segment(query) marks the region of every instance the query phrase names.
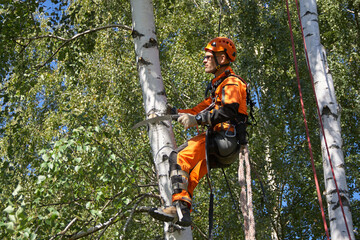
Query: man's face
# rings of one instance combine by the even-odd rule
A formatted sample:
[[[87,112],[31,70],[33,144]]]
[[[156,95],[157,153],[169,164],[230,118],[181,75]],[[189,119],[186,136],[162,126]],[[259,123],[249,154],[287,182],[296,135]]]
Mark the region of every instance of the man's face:
[[[205,56],[203,62],[205,68],[205,72],[208,73],[213,73],[216,69],[216,64],[214,58],[215,57],[212,53],[207,51],[206,53],[205,51]]]

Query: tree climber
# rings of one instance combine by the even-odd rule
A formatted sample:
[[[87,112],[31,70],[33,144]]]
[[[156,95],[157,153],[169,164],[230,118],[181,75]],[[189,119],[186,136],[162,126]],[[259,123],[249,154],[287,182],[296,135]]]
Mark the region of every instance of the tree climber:
[[[206,92],[210,90],[211,95],[192,109],[187,109],[177,110],[180,116],[177,120],[187,129],[199,125],[208,126],[208,163],[211,168],[228,166],[236,160],[240,149],[240,144],[246,144],[246,123],[248,118],[246,101],[247,97],[246,83],[239,77],[235,75],[229,64],[235,60],[236,54],[235,44],[230,39],[223,37],[217,37],[210,41],[205,48],[205,56],[203,61],[206,73],[213,73],[215,76],[210,83]],[[170,174],[173,192],[172,199],[173,205],[163,208],[154,208],[149,211],[150,215],[156,219],[168,222],[174,222],[181,226],[191,226],[190,210],[193,192],[199,181],[207,172],[206,151],[205,152],[206,140],[206,134],[202,133],[194,137],[174,151],[169,155],[170,167]]]

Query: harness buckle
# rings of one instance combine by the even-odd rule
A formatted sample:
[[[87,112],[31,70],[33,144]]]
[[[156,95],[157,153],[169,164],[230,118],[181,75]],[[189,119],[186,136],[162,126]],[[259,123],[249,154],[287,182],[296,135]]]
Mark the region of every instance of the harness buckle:
[[[225,133],[225,136],[228,137],[235,137],[236,135],[236,128],[234,124],[229,124],[229,126]],[[229,131],[231,127],[232,125],[234,130],[233,132]]]

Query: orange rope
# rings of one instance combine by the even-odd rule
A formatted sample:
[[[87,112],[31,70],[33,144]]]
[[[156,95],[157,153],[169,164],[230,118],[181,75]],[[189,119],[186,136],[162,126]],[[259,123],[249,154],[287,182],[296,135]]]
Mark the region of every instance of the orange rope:
[[[292,48],[293,55],[295,67],[297,79],[299,92],[302,111],[307,138],[310,155],[312,167],[314,175],[314,177],[317,193],[319,204],[320,205],[323,222],[327,237],[328,240],[330,239],[329,233],[327,225],[324,211],[323,206],[320,189],[317,177],[314,161],[312,149],[307,122],[302,94],[298,69],[298,66],[296,56],[295,47],[292,29],[290,16],[289,9],[288,0],[286,0],[287,13],[290,33],[291,38]]]
[[[305,53],[308,65],[309,73],[315,98],[317,109],[318,116],[321,127],[322,133],[324,140],[329,161],[331,168],[332,174],[338,197],[342,212],[345,224],[349,238],[351,240],[351,237],[343,206],[343,204],[341,198],[334,171],[330,154],[329,150],[322,120],[321,116],[317,99],[317,97],[314,85],[314,81],[309,62],[308,54],[304,35],[299,9],[297,0],[295,0],[297,9],[298,16],[300,24],[303,41],[304,45]]]

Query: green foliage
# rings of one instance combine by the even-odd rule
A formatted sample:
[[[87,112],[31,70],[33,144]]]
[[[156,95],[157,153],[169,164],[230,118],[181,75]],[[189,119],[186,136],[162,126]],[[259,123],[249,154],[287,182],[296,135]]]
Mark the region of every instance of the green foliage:
[[[153,220],[146,214],[142,213],[143,207],[159,205],[157,181],[145,128],[130,130],[134,123],[144,119],[143,101],[138,79],[131,32],[118,28],[108,28],[90,33],[70,41],[64,41],[87,30],[112,24],[131,25],[131,11],[129,1],[61,1],[53,0],[45,5],[43,1],[3,1],[0,6],[0,75],[2,79],[0,97],[1,110],[0,119],[0,238],[5,239],[59,239],[63,236],[68,237],[114,218],[114,223],[92,235],[104,239],[158,239],[162,237],[162,223]],[[254,98],[257,103],[255,115],[259,125],[249,128],[252,163],[253,193],[257,239],[270,239],[274,225],[280,239],[325,239],[315,189],[297,90],[284,2],[251,1],[222,1],[221,35],[232,37],[238,49],[238,57],[232,68],[251,84]],[[179,1],[155,0],[154,7],[162,71],[169,104],[181,108],[191,107],[203,99],[205,87],[212,77],[205,74],[202,67],[203,48],[210,39],[218,35],[219,1]],[[342,108],[343,147],[351,196],[359,195],[359,80],[359,1],[318,1],[320,30],[334,80],[338,101]],[[221,172],[215,169],[213,175],[215,190],[215,232],[218,239],[244,239],[242,226]],[[305,64],[299,30],[295,32],[305,102],[318,175],[322,179],[320,146],[314,101]],[[194,239],[204,239],[202,232],[206,234],[209,189],[203,179],[194,193],[193,220],[197,227],[193,230]],[[234,195],[238,198],[240,188],[237,182],[237,163],[226,170]],[[197,132],[190,130],[185,132],[180,125],[175,123],[174,130],[178,145]],[[359,230],[359,200],[352,199],[354,227]],[[294,18],[294,28],[299,27]]]

